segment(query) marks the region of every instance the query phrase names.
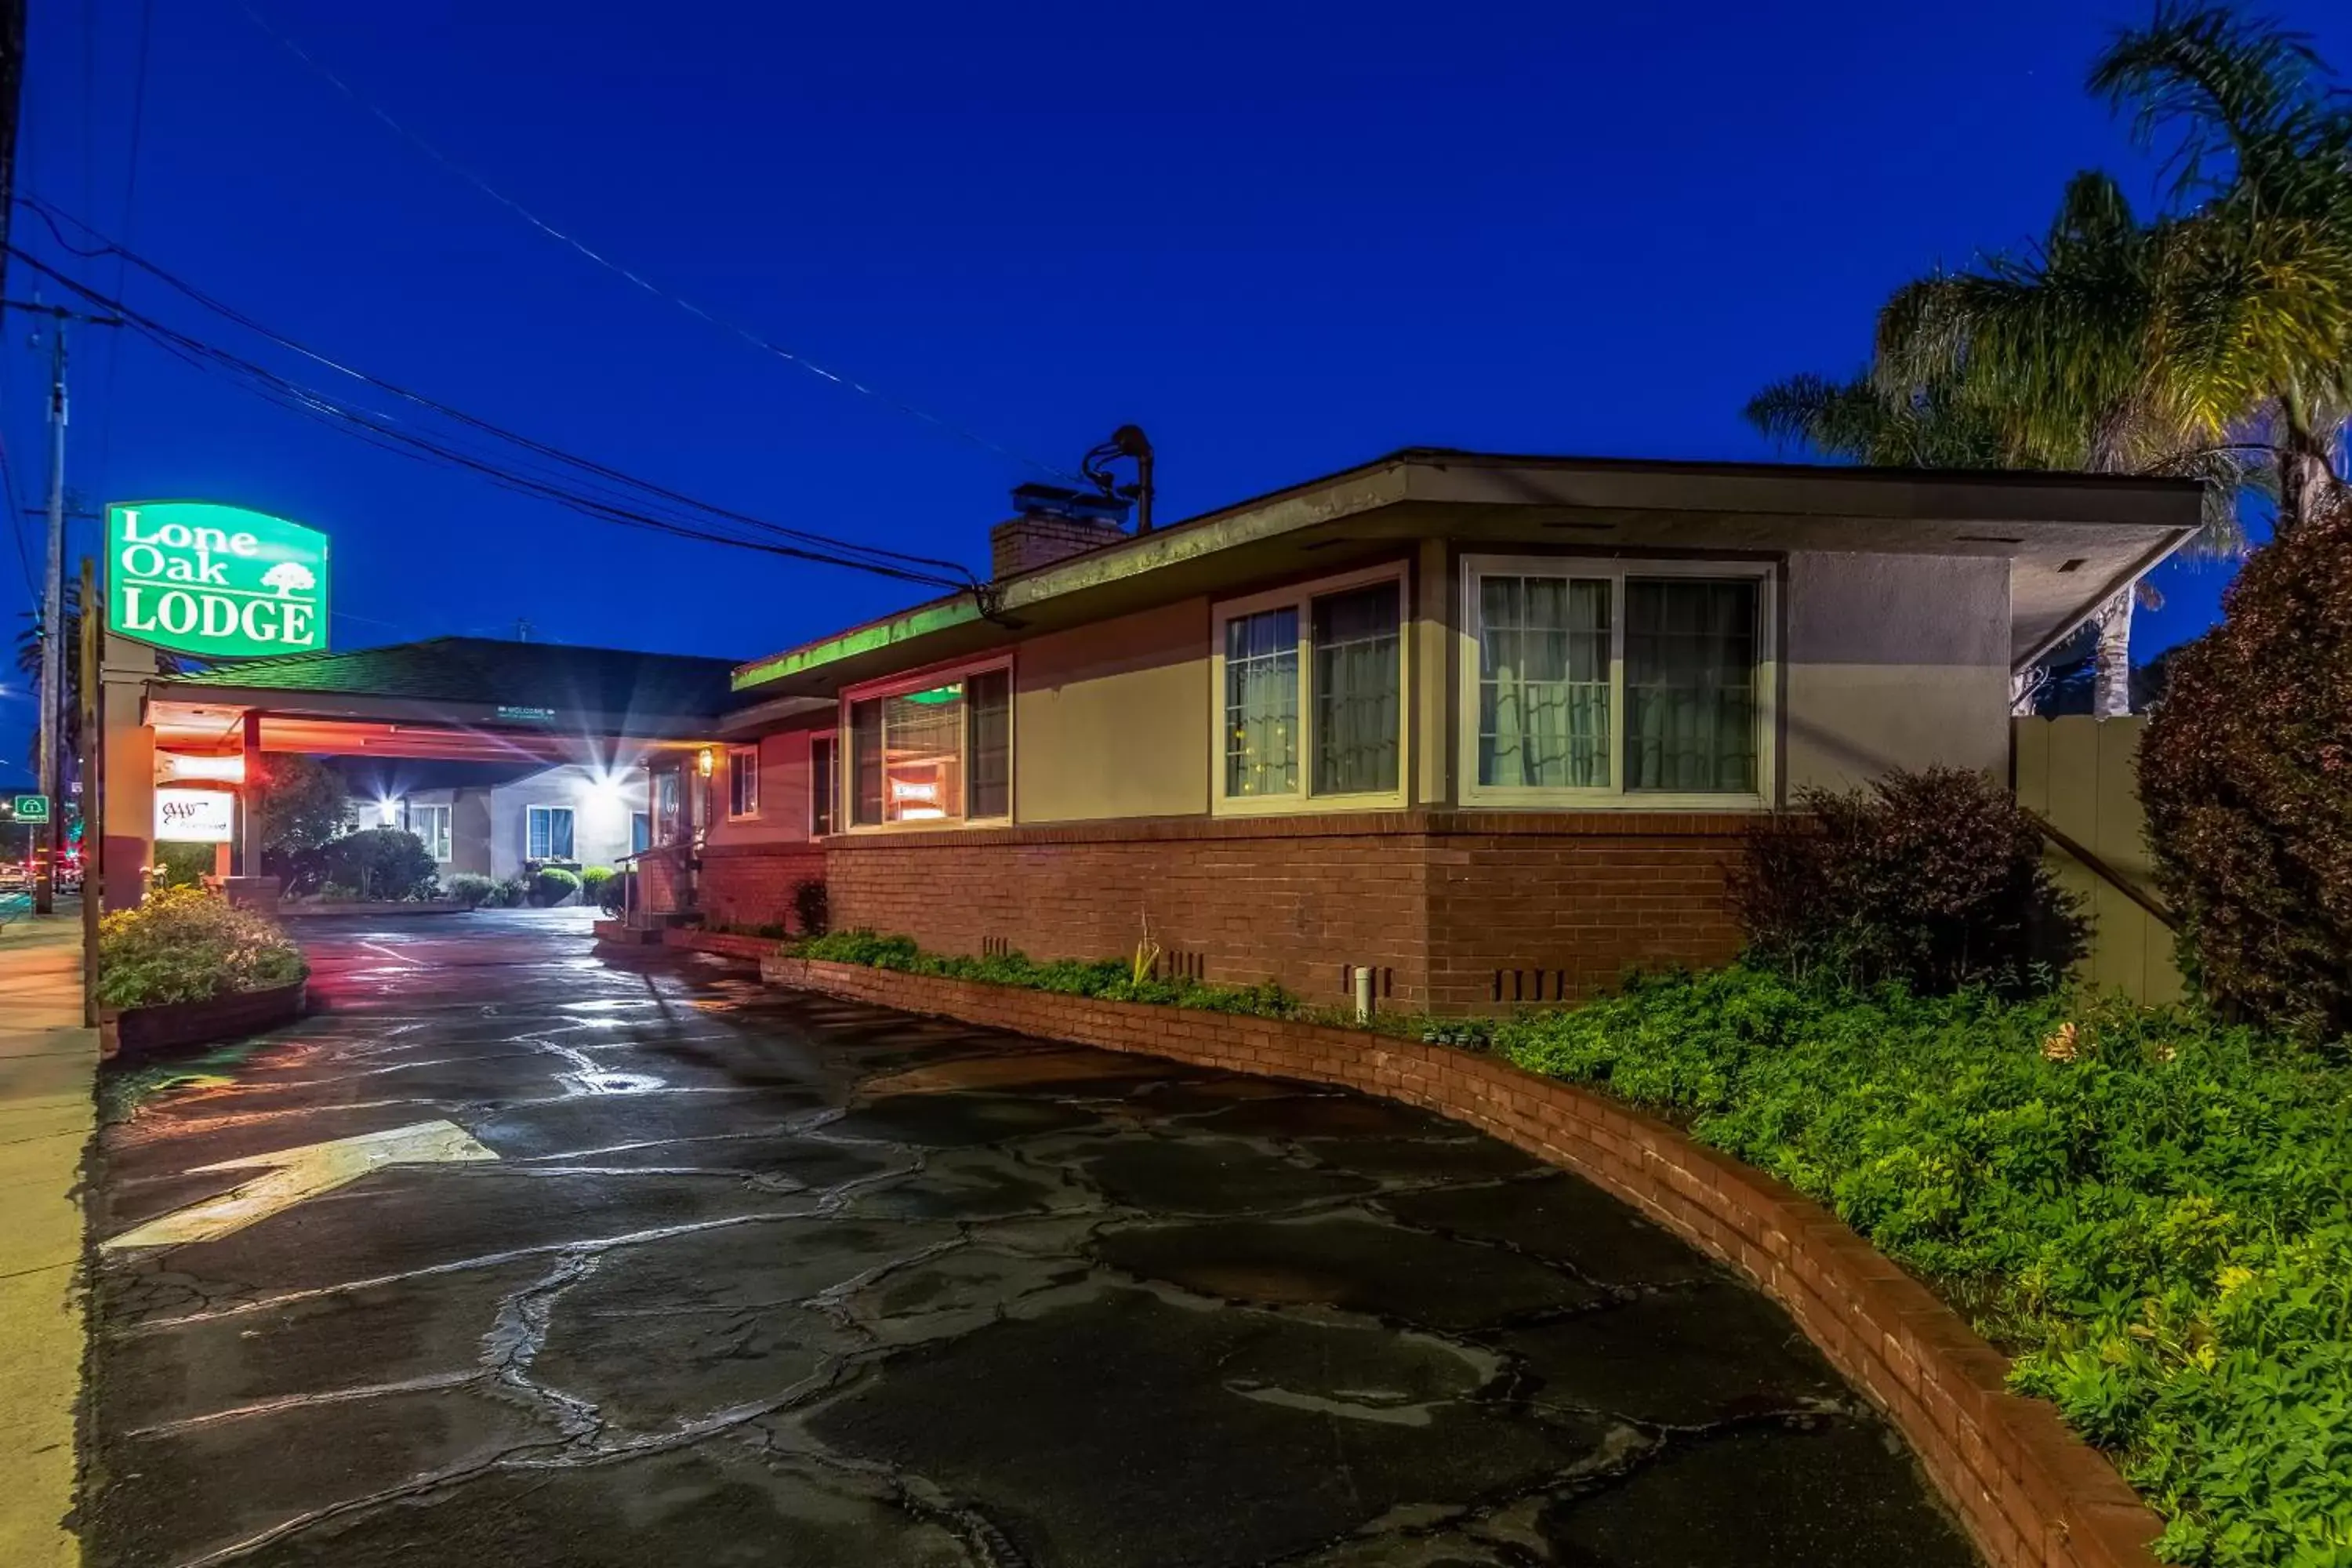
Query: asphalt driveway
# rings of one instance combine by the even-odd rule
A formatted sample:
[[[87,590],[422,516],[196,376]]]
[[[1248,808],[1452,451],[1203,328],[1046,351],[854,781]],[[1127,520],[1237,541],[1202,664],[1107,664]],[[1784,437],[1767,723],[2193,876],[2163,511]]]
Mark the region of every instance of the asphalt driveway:
[[[323,1012],[299,1026],[194,1061],[114,1075],[90,1210],[100,1252],[84,1522],[100,1568],[226,1563],[608,1568],[662,1565],[1453,1565],[1964,1564],[1974,1561],[1898,1443],[1768,1303],[1594,1189],[1444,1121],[1359,1096],[1039,1042],[761,988],[744,970],[707,960],[607,963],[566,916],[492,914],[307,925]]]

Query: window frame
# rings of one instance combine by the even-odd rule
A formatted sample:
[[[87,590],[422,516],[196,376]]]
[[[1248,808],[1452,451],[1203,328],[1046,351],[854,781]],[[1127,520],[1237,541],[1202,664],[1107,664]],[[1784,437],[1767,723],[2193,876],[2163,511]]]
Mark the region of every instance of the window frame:
[[[835,834],[878,834],[937,832],[1003,828],[1017,821],[1018,689],[1012,651],[998,655],[932,667],[843,689],[836,701],[835,770],[840,787],[835,797]],[[855,706],[1001,671],[1005,675],[1007,690],[1006,735],[1007,781],[1005,814],[978,818],[961,815],[950,818],[865,824],[856,821],[856,751],[853,712]],[[963,716],[963,766],[958,771],[964,797],[959,810],[969,804],[971,737],[971,706],[967,697]]]
[[[1779,799],[1780,563],[1776,560],[1610,557],[1569,554],[1516,555],[1465,553],[1459,561],[1460,610],[1457,636],[1456,732],[1457,798],[1465,807],[1603,809],[1616,811],[1761,811]],[[1641,791],[1625,789],[1625,580],[1675,577],[1717,581],[1749,580],[1758,584],[1755,709],[1758,735],[1755,791],[1724,793]],[[1481,578],[1487,576],[1551,576],[1610,582],[1610,784],[1602,787],[1554,787],[1482,784],[1478,776],[1478,724],[1483,627],[1480,620]]]
[[[1400,560],[1213,604],[1210,647],[1209,795],[1212,816],[1250,816],[1404,808],[1407,804],[1413,767],[1414,714],[1414,606],[1409,562]],[[1399,608],[1398,752],[1397,785],[1392,790],[1315,794],[1314,601],[1386,583],[1396,584]],[[1299,789],[1293,794],[1232,797],[1225,787],[1227,626],[1233,620],[1283,608],[1295,609],[1297,619]]]
[[[728,790],[726,819],[730,822],[758,819],[761,815],[760,746],[754,743],[730,745],[727,750]],[[738,810],[738,797],[741,793],[740,784],[747,780],[749,784],[750,803],[748,808]]]
[[[425,849],[438,865],[451,864],[454,859],[454,803],[403,801],[403,827],[424,841]],[[448,853],[432,854],[436,847],[435,839],[416,831],[415,820],[419,813],[438,814],[441,819],[440,841]]]
[[[554,804],[527,804],[523,851],[520,859],[526,863],[536,861],[566,860],[578,862],[578,813],[572,805]],[[560,812],[570,817],[573,842],[570,854],[559,855],[553,851],[552,814]],[[549,852],[543,855],[536,855],[531,852],[531,824],[534,814],[549,813]]]

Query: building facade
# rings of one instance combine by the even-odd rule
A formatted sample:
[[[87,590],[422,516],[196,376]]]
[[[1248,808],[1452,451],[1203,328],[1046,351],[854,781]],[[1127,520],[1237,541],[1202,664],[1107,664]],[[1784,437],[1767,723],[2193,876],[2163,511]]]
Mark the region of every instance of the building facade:
[[[940,951],[1099,958],[1156,947],[1162,969],[1224,982],[1276,981],[1313,999],[1341,1000],[1362,966],[1393,1004],[1448,1013],[1590,994],[1633,967],[1721,962],[1737,950],[1725,876],[1757,814],[1896,768],[1946,764],[2006,775],[2011,679],[2196,529],[2196,489],[2170,482],[1754,466],[1620,463],[1412,451],[1139,537],[1040,510],[999,526],[992,584],[738,668],[722,745],[654,774],[648,903],[745,927],[788,921],[794,888],[822,878],[835,925],[906,933]]]

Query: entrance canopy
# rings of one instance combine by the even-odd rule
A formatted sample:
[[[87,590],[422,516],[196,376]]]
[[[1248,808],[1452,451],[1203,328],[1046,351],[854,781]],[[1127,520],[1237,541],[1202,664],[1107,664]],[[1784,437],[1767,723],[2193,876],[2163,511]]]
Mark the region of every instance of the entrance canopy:
[[[729,660],[463,637],[443,637],[346,652],[319,652],[247,661],[196,674],[152,677],[145,684],[142,716],[159,751],[199,753],[239,752],[255,728],[260,751],[505,763],[623,763],[652,751],[709,744],[730,698]]]

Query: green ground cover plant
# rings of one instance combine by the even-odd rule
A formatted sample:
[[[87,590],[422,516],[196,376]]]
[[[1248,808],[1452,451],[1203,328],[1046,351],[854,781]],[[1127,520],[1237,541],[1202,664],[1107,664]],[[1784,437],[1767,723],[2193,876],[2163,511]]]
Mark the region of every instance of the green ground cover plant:
[[[106,915],[100,923],[98,997],[102,1005],[126,1008],[204,1000],[223,994],[289,984],[306,977],[309,970],[299,947],[277,924],[250,910],[233,908],[222,898],[199,888],[175,887],[151,890],[139,907]]]
[[[1185,1006],[1217,1012],[1280,1017],[1298,1016],[1302,1011],[1297,998],[1271,982],[1246,987],[1137,974],[1138,965],[1127,960],[1063,960],[1040,962],[1016,952],[976,958],[925,952],[911,938],[853,929],[814,936],[786,946],[793,956],[1104,999]]]
[[[1493,1048],[1522,1067],[1596,1088],[1684,1123],[1694,1136],[1822,1200],[1880,1249],[1926,1278],[2015,1356],[2014,1386],[2053,1401],[2076,1431],[2105,1448],[2168,1521],[2159,1553],[2177,1563],[2314,1567],[2352,1563],[2352,1079],[2339,1060],[2193,1012],[2061,994],[2018,1001],[1976,987],[1941,997],[1809,984],[1754,967],[1641,981],[1607,1001],[1500,1022]]]

